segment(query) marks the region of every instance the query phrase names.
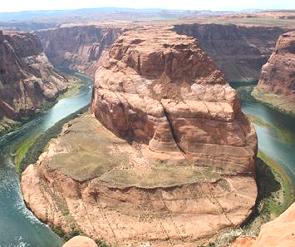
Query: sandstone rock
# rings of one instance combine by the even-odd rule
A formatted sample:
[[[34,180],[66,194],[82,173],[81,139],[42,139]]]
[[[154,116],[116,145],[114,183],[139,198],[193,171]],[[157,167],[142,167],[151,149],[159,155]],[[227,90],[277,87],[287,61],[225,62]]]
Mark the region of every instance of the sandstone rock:
[[[40,39],[44,48],[45,53],[54,66],[59,67],[68,67],[72,69],[81,71],[92,75],[95,71],[96,67],[95,64],[98,59],[106,48],[111,45],[121,32],[121,28],[106,27],[102,27],[90,25],[83,25],[81,26],[68,26],[45,30],[37,31],[36,34]]]
[[[294,115],[295,113],[295,32],[293,31],[281,35],[277,42],[275,50],[269,59],[267,63],[263,66],[260,78],[258,85],[252,94],[258,99],[272,105],[277,108],[283,111],[288,112]]]
[[[5,32],[1,32],[0,37],[0,115],[0,121],[4,116],[15,120],[19,120],[22,117],[32,114],[44,104],[45,102],[54,100],[59,94],[61,92],[67,89],[67,80],[62,76],[57,73],[49,62],[45,54],[43,53],[41,43],[37,36],[29,33]]]
[[[83,236],[76,236],[71,239],[64,244],[63,247],[97,247],[97,244],[91,239],[87,237]]]
[[[236,240],[232,245],[232,247],[262,247],[266,246],[271,247],[293,247],[295,242],[295,203],[293,203],[284,213],[274,220],[263,225],[262,224],[261,230],[257,238],[255,239],[248,237],[241,237]]]
[[[230,87],[212,61],[200,48],[197,41],[186,36],[178,35],[169,29],[148,27],[133,29],[123,34],[103,56],[99,62],[91,107],[94,115],[84,114],[65,125],[61,134],[50,142],[47,149],[40,157],[37,164],[24,173],[21,183],[24,199],[32,211],[46,223],[59,226],[67,232],[77,228],[94,239],[101,239],[111,244],[122,246],[190,246],[203,243],[223,229],[240,225],[249,215],[255,203],[257,191],[254,175],[254,171],[257,142],[255,132],[241,111],[235,91]]]
[[[94,95],[92,103],[92,110],[100,122],[117,135],[128,140],[148,144],[150,149],[157,152],[166,151],[180,151],[186,155],[192,156],[198,165],[218,167],[224,171],[244,173],[253,171],[256,148],[256,136],[248,121],[241,112],[236,93],[227,83],[212,61],[200,48],[194,39],[178,35],[169,30],[157,29],[150,31],[146,29],[137,29],[122,35],[102,60],[101,65],[96,72]]]
[[[198,39],[202,48],[214,61],[222,72],[224,73],[227,80],[235,82],[239,81],[243,82],[248,81],[255,81],[259,79],[261,67],[264,65],[274,49],[276,41],[281,34],[285,32],[284,29],[277,27],[251,26],[228,25],[216,24],[183,24],[174,26],[177,33],[191,36]]]

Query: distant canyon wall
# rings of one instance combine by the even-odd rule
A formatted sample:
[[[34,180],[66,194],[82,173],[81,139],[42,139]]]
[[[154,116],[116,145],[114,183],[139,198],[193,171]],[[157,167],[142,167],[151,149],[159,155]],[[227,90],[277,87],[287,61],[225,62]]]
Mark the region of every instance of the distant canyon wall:
[[[174,30],[179,34],[183,34],[191,36],[198,39],[201,46],[215,62],[221,71],[225,74],[225,78],[229,81],[255,81],[259,79],[261,67],[264,65],[274,49],[277,38],[286,31],[284,29],[277,27],[258,27],[253,26],[249,27],[245,26],[230,25],[212,24],[184,24],[180,25],[175,25]]]
[[[54,100],[59,94],[61,92],[67,89],[67,80],[56,71],[45,55],[39,38],[35,35],[30,33],[16,32],[4,32],[0,31],[0,117],[0,121],[5,118],[9,119],[18,120],[34,113],[48,101]]]
[[[37,31],[36,34],[40,39],[44,48],[46,54],[54,66],[68,68],[80,71],[92,75],[96,69],[95,64],[105,49],[111,45],[121,33],[121,28],[102,27],[91,25],[83,26],[71,26]]]
[[[263,102],[267,103],[276,108],[284,112],[289,113],[295,116],[295,31],[293,31],[282,34],[278,40],[274,51],[271,56],[267,62],[263,67],[258,85],[252,93],[254,97]]]

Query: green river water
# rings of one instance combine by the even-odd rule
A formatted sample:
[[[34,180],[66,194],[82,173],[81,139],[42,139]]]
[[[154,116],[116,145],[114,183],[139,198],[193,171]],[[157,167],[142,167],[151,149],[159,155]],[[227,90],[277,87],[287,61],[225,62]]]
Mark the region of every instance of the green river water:
[[[20,190],[19,183],[19,176],[16,171],[14,161],[11,155],[15,151],[15,147],[25,139],[31,136],[42,133],[59,121],[87,105],[91,99],[91,86],[92,82],[89,78],[81,76],[87,83],[83,86],[78,95],[60,100],[56,105],[45,113],[33,120],[27,123],[19,129],[7,135],[0,137],[0,247],[58,247],[62,245],[62,240],[45,225],[43,224],[25,207]],[[236,83],[232,85],[242,94],[242,105],[243,111],[254,119],[258,137],[260,150],[279,163],[286,172],[292,179],[295,183],[295,119],[280,113],[262,104],[255,101],[250,95],[250,91],[253,86],[244,86]]]

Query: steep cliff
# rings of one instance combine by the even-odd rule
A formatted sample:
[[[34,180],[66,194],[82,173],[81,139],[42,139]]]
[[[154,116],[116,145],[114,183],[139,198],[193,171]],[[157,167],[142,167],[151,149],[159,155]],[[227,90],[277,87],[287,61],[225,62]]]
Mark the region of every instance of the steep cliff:
[[[67,80],[56,72],[44,53],[40,41],[37,36],[29,33],[7,32],[4,33],[0,31],[0,116],[0,120],[7,118],[16,120],[20,120],[21,118],[32,114],[37,110],[42,107],[43,104],[49,101],[53,101],[59,94],[59,93],[67,89]]]
[[[257,140],[255,132],[241,111],[236,93],[228,84],[210,58],[201,50],[197,41],[192,38],[179,35],[168,29],[147,27],[134,29],[124,33],[102,57],[95,75],[95,84],[91,109],[95,116],[84,114],[65,125],[61,134],[50,142],[48,148],[40,157],[36,165],[30,165],[23,174],[21,184],[24,197],[28,207],[43,221],[67,232],[78,229],[94,239],[102,239],[115,245],[124,246],[186,246],[203,243],[223,229],[240,225],[249,215],[255,203],[257,192],[254,174]]]
[[[82,25],[83,26],[71,26],[39,31],[36,32],[37,36],[40,38],[46,54],[54,66],[59,67],[66,67],[88,73],[89,74],[93,74],[95,70],[95,64],[98,59],[106,48],[111,45],[121,32],[121,28],[112,28]]]
[[[281,35],[277,42],[275,50],[267,62],[263,67],[258,85],[252,93],[254,97],[263,102],[267,103],[280,110],[291,114],[295,115],[295,31],[291,31]]]
[[[230,81],[254,81],[259,79],[261,67],[266,63],[275,46],[275,42],[281,33],[286,32],[281,28],[275,27],[244,26],[213,24],[185,24],[181,25],[176,25],[175,28],[176,32],[180,34],[185,34],[197,38],[199,41],[201,46],[215,62],[221,71],[225,74],[225,78]]]

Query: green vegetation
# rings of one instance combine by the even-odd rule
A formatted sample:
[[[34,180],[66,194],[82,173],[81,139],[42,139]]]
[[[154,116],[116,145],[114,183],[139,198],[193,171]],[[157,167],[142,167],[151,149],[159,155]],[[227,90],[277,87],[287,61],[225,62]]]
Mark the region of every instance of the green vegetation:
[[[50,101],[46,101],[43,103],[41,108],[36,110],[35,114],[31,116],[24,117],[18,121],[13,120],[5,117],[0,121],[0,136],[4,135],[15,130],[19,128],[24,124],[30,121],[37,116],[45,112],[54,106],[61,99],[77,95],[80,91],[81,87],[85,85],[87,81],[88,77],[84,75],[74,71],[64,69],[59,71],[59,73],[63,74],[68,80],[69,81],[69,85],[68,89],[57,97],[57,99]]]
[[[36,140],[38,136],[33,136],[27,139],[23,142],[18,145],[16,151],[15,160],[16,170],[19,171],[21,170],[21,165],[27,153]]]
[[[54,125],[54,126],[49,129],[44,133],[38,136],[32,137],[29,139],[24,140],[24,142],[20,143],[17,149],[15,158],[16,160],[16,168],[19,174],[25,169],[27,165],[31,164],[36,163],[39,157],[43,152],[51,139],[56,137],[60,132],[61,131],[64,124],[74,118],[78,115],[83,113],[87,111],[88,110],[88,106],[87,106],[83,108],[65,118]]]
[[[67,90],[58,97],[57,100],[62,100],[60,99],[71,97],[77,95],[80,91],[81,87],[86,84],[85,76],[83,76],[79,73],[74,71],[67,70],[63,70],[59,72],[64,75],[68,80],[68,86]]]
[[[259,152],[256,164],[256,178],[258,190],[258,194],[254,211],[253,212],[242,226],[241,228],[234,228],[226,230],[210,241],[209,244],[202,246],[209,247],[224,247],[229,246],[234,239],[238,236],[244,235],[249,236],[257,235],[259,233],[261,225],[275,218],[285,211],[295,200],[295,193],[292,181],[279,164],[274,161],[261,152]]]
[[[288,115],[295,116],[295,100],[293,96],[292,95],[288,96],[279,95],[272,93],[265,92],[256,87],[255,87],[253,91],[252,92],[252,96],[258,101],[264,104],[265,104],[271,108],[279,111]]]
[[[257,233],[261,225],[275,218],[285,211],[295,200],[295,193],[292,181],[278,163],[266,156],[263,152],[259,152],[258,156],[256,172],[256,177],[258,189],[258,195],[255,209],[253,213],[245,224],[243,229],[247,232],[252,232]]]

